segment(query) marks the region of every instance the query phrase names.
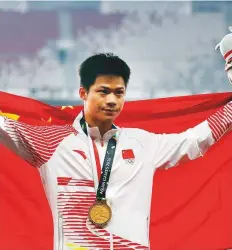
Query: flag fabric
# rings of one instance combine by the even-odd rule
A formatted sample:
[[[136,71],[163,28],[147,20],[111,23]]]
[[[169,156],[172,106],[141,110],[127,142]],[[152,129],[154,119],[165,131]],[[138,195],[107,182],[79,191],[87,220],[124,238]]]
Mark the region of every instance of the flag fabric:
[[[202,158],[181,164],[168,170],[157,170],[154,179],[151,208],[150,227],[150,236],[151,250],[222,250],[232,248],[232,133],[228,133],[213,146]],[[0,144],[0,188],[1,192],[0,219],[0,250],[52,250],[52,240],[53,234],[51,213],[37,169],[34,168]],[[126,103],[122,113],[115,123],[123,127],[135,127],[158,133],[178,133],[196,125],[208,117],[232,99],[232,93],[220,93],[158,99],[154,100],[134,101]],[[35,100],[0,92],[0,114],[25,123],[37,125],[71,124],[82,107],[78,106],[71,106],[53,107]],[[129,149],[124,153],[126,158],[133,157],[133,152]]]

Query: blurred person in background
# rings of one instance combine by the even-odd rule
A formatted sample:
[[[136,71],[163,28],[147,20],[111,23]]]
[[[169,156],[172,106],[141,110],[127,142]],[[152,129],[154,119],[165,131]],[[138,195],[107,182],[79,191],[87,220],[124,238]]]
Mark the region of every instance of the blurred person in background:
[[[34,166],[39,168],[53,216],[54,226],[54,250],[79,249],[149,249],[149,218],[153,176],[157,168],[167,169],[187,160],[193,160],[204,155],[209,148],[230,130],[232,122],[232,101],[202,123],[179,134],[157,134],[134,128],[119,128],[113,122],[123,109],[127,87],[130,77],[130,68],[122,59],[111,53],[102,53],[87,58],[80,66],[79,73],[81,81],[79,91],[80,97],[84,103],[84,110],[78,114],[72,126],[51,126],[47,127],[33,126],[12,120],[6,117],[0,117],[0,142]],[[226,61],[226,71],[231,82],[232,34],[225,36],[219,46]],[[77,207],[72,207],[73,199],[79,199]]]

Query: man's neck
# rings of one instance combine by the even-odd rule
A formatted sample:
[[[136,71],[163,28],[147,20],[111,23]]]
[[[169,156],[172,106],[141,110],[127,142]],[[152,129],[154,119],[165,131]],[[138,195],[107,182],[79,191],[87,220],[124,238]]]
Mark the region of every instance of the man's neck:
[[[99,131],[101,135],[102,138],[103,136],[103,135],[107,132],[112,129],[112,121],[108,121],[104,122],[94,120],[92,117],[87,114],[85,114],[85,120],[87,123],[89,127],[98,127]]]

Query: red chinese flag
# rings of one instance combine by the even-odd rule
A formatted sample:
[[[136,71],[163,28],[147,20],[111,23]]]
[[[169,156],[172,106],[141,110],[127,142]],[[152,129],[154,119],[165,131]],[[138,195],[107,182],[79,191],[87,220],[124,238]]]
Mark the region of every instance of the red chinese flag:
[[[134,159],[135,158],[134,153],[132,149],[128,149],[126,150],[122,150],[122,157],[124,160],[129,159]]]
[[[220,250],[232,248],[232,152],[231,145],[232,135],[228,134],[224,137],[208,151],[204,157],[181,165],[168,170],[159,170],[155,173],[151,209],[150,230],[151,250]],[[0,146],[0,188],[1,192],[0,215],[0,250],[52,250],[52,220],[49,208],[40,180],[37,170],[2,146]],[[124,110],[116,122],[118,126],[142,128],[152,132],[161,133],[177,133],[194,126],[204,120],[232,98],[232,93],[223,93],[221,94],[212,94],[160,99],[155,100],[137,101],[126,103]],[[2,113],[20,121],[32,124],[71,124],[82,107],[63,107],[56,108],[34,100],[0,92],[0,109]]]

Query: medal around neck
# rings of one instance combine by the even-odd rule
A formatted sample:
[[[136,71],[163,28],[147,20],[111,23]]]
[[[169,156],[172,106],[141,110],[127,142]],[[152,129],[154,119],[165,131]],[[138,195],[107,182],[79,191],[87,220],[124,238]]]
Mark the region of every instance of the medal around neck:
[[[115,153],[117,141],[114,135],[109,141],[107,147],[105,156],[102,168],[102,172],[100,178],[98,188],[97,187],[96,199],[95,203],[90,207],[88,215],[89,220],[95,225],[101,227],[102,227],[106,226],[111,219],[112,215],[112,212],[110,207],[107,203],[105,198],[106,196],[106,192],[108,185],[108,184],[110,177],[113,161]],[[81,128],[82,128],[84,132],[88,137],[88,133],[85,120],[84,121],[84,116],[80,121]],[[102,167],[97,165],[97,167],[101,168]]]
[[[98,200],[90,207],[88,216],[90,221],[95,225],[98,226],[103,227],[107,225],[110,220],[112,216],[112,212],[110,207],[106,202],[106,200]]]

